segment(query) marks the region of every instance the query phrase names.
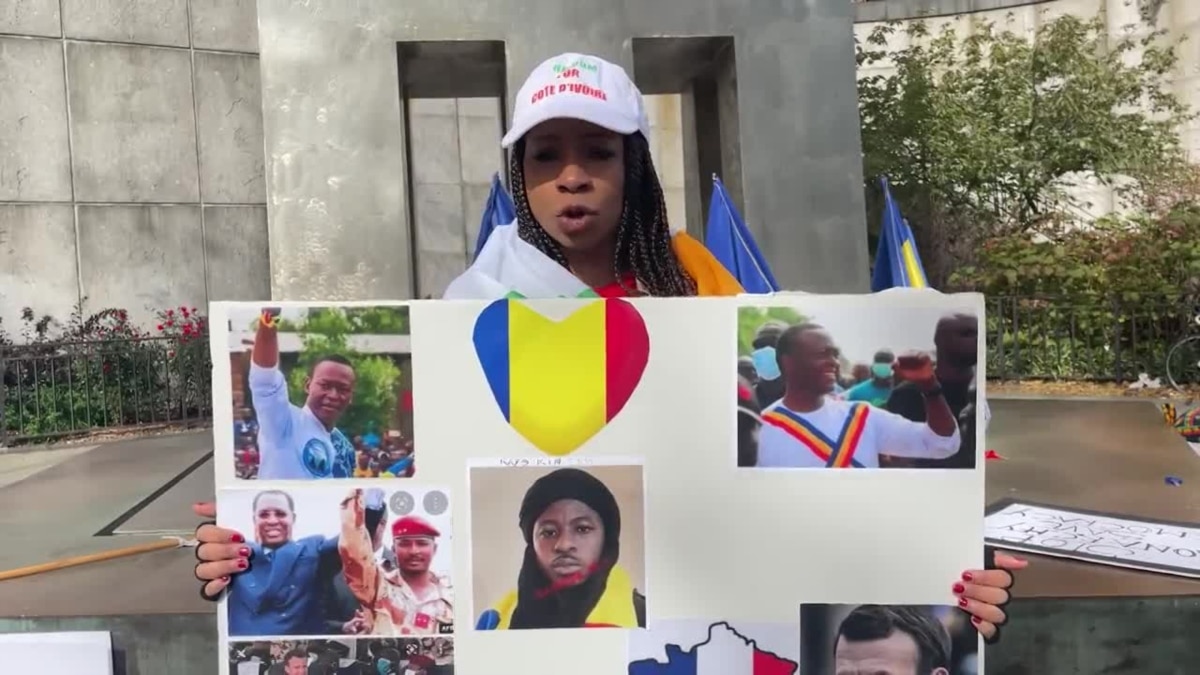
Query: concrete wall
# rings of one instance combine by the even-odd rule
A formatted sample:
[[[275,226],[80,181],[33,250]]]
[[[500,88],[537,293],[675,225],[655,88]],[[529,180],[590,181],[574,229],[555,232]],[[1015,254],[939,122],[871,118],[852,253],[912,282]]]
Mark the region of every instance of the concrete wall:
[[[0,317],[11,332],[21,306],[64,318],[83,297],[88,311],[119,305],[145,320],[152,310],[177,305],[202,305],[209,299],[261,298],[269,295],[260,82],[257,52],[256,8],[253,0],[7,0],[0,4]]]
[[[987,21],[1032,38],[1040,26],[1066,14],[1089,18],[1100,16],[1104,18],[1109,35],[1115,38],[1130,34],[1141,36],[1153,31],[1142,20],[1150,20],[1155,28],[1167,30],[1172,40],[1188,37],[1178,50],[1180,58],[1170,83],[1176,95],[1195,110],[1200,112],[1200,1],[1196,0],[966,0],[869,0],[856,5],[855,35],[862,40],[881,22],[927,17],[934,35],[947,25],[961,35],[967,35],[975,27]],[[1081,203],[1080,216],[1085,220],[1122,210],[1122,205],[1111,190],[1087,174],[1071,177],[1072,193]],[[1193,162],[1200,162],[1200,118],[1179,129],[1183,144]],[[909,36],[898,30],[892,36],[889,46],[895,50],[907,46]],[[859,77],[892,71],[888,64],[881,63],[871,68],[860,68]],[[1128,58],[1139,59],[1139,50],[1133,50]]]
[[[209,301],[270,298],[257,18],[255,0],[113,0],[98,2],[46,0],[11,0],[0,7],[0,326],[15,333],[22,307],[64,319],[84,296],[87,311],[123,306],[146,322],[154,309],[183,304],[200,306]],[[416,100],[409,108],[418,296],[435,295],[470,261],[492,175],[505,169],[498,141],[502,132],[502,100],[486,98]],[[685,209],[679,96],[655,96],[649,102],[654,154],[663,179],[671,221],[681,228]]]

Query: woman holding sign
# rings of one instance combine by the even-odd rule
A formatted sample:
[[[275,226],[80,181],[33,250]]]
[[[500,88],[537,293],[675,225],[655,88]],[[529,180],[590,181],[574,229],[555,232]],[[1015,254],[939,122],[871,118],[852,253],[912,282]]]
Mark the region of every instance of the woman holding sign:
[[[668,227],[664,196],[651,159],[648,142],[649,124],[640,92],[621,67],[592,56],[565,53],[538,65],[517,94],[512,126],[501,143],[509,149],[516,222],[496,229],[470,268],[447,288],[445,299],[467,299],[654,296],[659,297],[724,296],[742,294],[742,287],[698,241],[681,232],[673,235]],[[989,551],[987,570],[969,570],[951,585],[962,609],[971,615],[983,637],[993,639],[1006,616],[1001,606],[1008,602],[1012,576],[1007,570],[1023,569],[1025,561]],[[237,571],[240,534],[205,523],[197,530],[199,563],[195,572],[206,598],[217,599]],[[215,517],[213,504],[200,504],[195,511],[203,517]]]

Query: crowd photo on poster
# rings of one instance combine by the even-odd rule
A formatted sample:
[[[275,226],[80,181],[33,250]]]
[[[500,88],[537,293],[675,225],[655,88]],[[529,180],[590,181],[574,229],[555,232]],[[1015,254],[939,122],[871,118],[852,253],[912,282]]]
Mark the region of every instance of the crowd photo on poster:
[[[243,306],[230,309],[228,330],[233,431],[234,472],[237,478],[267,480],[412,477],[416,471],[414,439],[409,310],[408,306],[292,307],[287,309]]]
[[[556,468],[487,465],[470,467],[472,577],[476,630],[504,630],[605,627],[634,628],[646,627],[644,484],[642,464],[571,466]]]
[[[452,637],[426,638],[366,638],[232,642],[227,653],[230,675],[452,675],[454,671],[454,649]]]
[[[890,605],[864,604],[859,605],[807,604],[800,608],[800,673],[807,675],[832,675],[846,673],[918,673],[922,675],[980,675],[979,652],[979,635],[970,622],[968,615],[954,606]]]
[[[412,487],[396,489],[316,485],[293,488],[254,489],[232,488],[219,492],[221,526],[251,534],[242,552],[249,568],[235,577],[226,600],[227,634],[232,638],[306,636],[433,636],[449,634],[454,631],[454,599],[451,571],[452,536],[449,494],[447,490]]]
[[[978,360],[978,319],[974,314],[922,306],[913,307],[880,302],[869,322],[853,311],[822,307],[806,314],[802,307],[739,307],[738,320],[737,401],[737,466],[765,468],[921,468],[970,469],[976,467],[976,417],[986,406],[977,401],[975,372]]]

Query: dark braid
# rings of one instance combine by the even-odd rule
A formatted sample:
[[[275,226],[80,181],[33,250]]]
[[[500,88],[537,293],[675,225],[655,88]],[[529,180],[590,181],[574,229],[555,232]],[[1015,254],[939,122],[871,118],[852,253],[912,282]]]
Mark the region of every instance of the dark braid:
[[[649,296],[679,297],[696,295],[696,284],[683,268],[672,248],[664,195],[655,170],[647,141],[639,132],[624,137],[624,159],[625,171],[623,208],[617,228],[614,261],[614,271],[619,283],[624,287],[624,278],[631,272]],[[520,237],[565,267],[569,264],[560,246],[536,221],[529,206],[525,188],[523,172],[524,140],[515,144],[510,157],[510,174]],[[636,290],[626,287],[626,291],[632,293]]]

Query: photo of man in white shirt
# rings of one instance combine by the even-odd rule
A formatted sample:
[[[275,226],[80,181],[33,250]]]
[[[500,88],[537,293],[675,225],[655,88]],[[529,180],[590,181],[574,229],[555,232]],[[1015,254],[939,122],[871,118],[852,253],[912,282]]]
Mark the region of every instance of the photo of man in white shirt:
[[[757,468],[879,468],[879,455],[928,459],[945,459],[957,453],[961,443],[959,426],[942,393],[930,355],[923,353],[901,355],[895,363],[896,377],[919,387],[925,403],[927,422],[915,422],[867,403],[841,400],[831,396],[837,384],[840,353],[829,333],[819,324],[805,323],[788,327],[778,339],[776,354],[785,389],[782,399],[767,407],[762,414],[763,425],[759,433]]]

